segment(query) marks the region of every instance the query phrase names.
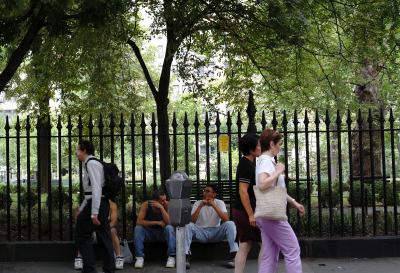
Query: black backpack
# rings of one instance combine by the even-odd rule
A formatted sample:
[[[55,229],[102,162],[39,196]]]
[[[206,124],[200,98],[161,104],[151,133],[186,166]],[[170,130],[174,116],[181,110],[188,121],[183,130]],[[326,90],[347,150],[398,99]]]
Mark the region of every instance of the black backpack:
[[[119,168],[115,165],[117,164],[104,162],[96,158],[89,158],[89,160],[87,161],[85,166],[87,171],[87,165],[90,160],[95,160],[99,162],[103,165],[104,176],[105,180],[105,184],[102,189],[102,192],[105,197],[109,199],[112,199],[119,195],[120,190],[123,186],[124,182],[121,176],[119,176]],[[90,179],[89,181],[89,186],[90,184]]]

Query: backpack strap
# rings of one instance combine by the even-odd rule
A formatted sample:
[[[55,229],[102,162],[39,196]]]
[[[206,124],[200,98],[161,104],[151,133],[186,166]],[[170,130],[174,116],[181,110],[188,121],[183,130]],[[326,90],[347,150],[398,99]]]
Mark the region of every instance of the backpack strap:
[[[92,157],[88,159],[85,164],[85,168],[87,173],[88,173],[88,169],[87,168],[88,162],[92,160],[97,160],[95,161],[101,162],[100,160],[94,157]],[[91,184],[89,176],[88,175],[89,186],[91,186]]]

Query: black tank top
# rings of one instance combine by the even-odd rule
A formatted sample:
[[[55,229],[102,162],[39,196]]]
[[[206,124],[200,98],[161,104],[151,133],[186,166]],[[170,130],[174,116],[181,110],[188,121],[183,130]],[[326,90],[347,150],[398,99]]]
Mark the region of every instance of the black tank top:
[[[153,201],[149,201],[147,211],[145,218],[145,220],[150,221],[163,221],[163,217],[161,211],[159,212],[155,212],[151,205],[150,206],[150,202],[155,202]],[[153,228],[162,228],[158,225],[154,226],[151,227]]]

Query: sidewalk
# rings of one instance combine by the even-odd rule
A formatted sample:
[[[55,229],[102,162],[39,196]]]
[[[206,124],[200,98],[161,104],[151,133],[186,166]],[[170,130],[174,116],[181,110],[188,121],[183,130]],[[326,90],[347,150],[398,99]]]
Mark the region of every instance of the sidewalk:
[[[387,273],[400,272],[400,257],[398,258],[361,259],[307,259],[303,260],[303,273],[325,273],[330,272],[353,273]],[[80,272],[72,270],[72,263],[46,263],[42,262],[32,263],[0,263],[0,273],[69,273]],[[188,270],[188,273],[232,273],[234,270],[223,268],[224,262],[197,262],[193,261],[192,265],[192,269]],[[132,265],[126,265],[125,269],[117,272],[124,273],[128,272],[147,273],[168,273],[177,272],[173,269],[165,269],[163,263],[147,263],[144,270],[135,270]],[[257,263],[254,259],[247,264],[246,273],[257,273]],[[285,272],[283,261],[280,261],[279,269],[279,273]],[[100,266],[98,271],[101,272]]]

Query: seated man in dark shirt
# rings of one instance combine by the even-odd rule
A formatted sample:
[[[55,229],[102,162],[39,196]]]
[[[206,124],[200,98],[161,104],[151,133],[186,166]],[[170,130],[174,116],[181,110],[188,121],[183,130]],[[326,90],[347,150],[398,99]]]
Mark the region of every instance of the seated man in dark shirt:
[[[168,209],[168,204],[166,194],[157,190],[152,193],[152,199],[144,202],[141,206],[134,232],[134,240],[136,261],[135,268],[143,268],[144,264],[144,242],[165,241],[168,246],[168,258],[166,266],[167,268],[171,268],[175,267],[175,260],[176,242],[174,229],[170,224]]]

